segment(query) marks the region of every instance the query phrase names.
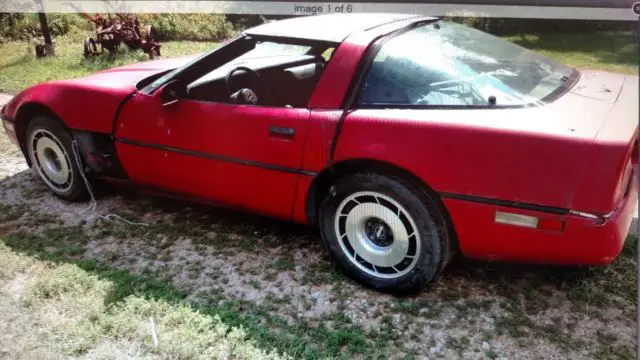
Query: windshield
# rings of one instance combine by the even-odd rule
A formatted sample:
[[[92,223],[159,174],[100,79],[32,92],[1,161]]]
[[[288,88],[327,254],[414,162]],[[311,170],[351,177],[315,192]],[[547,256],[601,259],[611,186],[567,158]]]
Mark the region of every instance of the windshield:
[[[493,104],[507,106],[531,104],[540,104],[558,90],[569,85],[569,80],[576,74],[574,69],[544,57],[524,48],[486,33],[456,23],[438,22],[419,26],[394,37],[383,43],[365,80],[360,99],[360,104],[454,105],[466,106]]]
[[[151,94],[166,83],[168,81],[173,78],[184,69],[186,69],[210,54],[210,52],[207,52],[200,55],[186,64],[180,67],[174,69],[170,71],[163,75],[144,87],[141,91],[147,94]]]

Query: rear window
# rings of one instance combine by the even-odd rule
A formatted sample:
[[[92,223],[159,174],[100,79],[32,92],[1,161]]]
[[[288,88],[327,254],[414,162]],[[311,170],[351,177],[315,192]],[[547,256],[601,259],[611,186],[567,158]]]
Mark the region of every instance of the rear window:
[[[382,44],[365,79],[359,98],[360,105],[418,105],[449,106],[479,106],[486,105],[509,106],[531,104],[541,104],[570,83],[575,70],[517,45],[489,34],[456,23],[439,22],[423,25],[391,38]]]

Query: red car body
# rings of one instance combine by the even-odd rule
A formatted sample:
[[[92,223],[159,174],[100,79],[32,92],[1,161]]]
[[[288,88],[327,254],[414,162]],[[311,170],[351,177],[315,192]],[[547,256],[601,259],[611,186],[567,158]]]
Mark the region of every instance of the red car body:
[[[20,93],[2,110],[6,133],[24,149],[23,134],[29,114],[44,109],[54,114],[77,134],[104,134],[127,179],[142,186],[213,201],[271,216],[311,225],[315,222],[318,194],[332,173],[372,167],[401,173],[420,182],[437,194],[449,217],[461,252],[472,258],[560,264],[607,264],[619,254],[628,232],[637,199],[638,78],[595,71],[581,71],[579,80],[562,96],[547,105],[532,108],[482,109],[343,109],[367,53],[380,38],[424,18],[377,15],[351,16],[351,20],[327,25],[327,17],[286,20],[250,30],[244,35],[337,41],[335,50],[305,107],[287,108],[185,100],[162,107],[161,91],[144,95],[136,85],[141,79],[180,66],[193,59],[182,58],[147,62],[104,71],[84,78],[39,84]],[[539,220],[535,228],[495,221],[497,212],[532,216]],[[295,137],[278,136],[274,128],[295,131]],[[91,162],[92,150],[83,150],[86,160]],[[298,27],[296,21],[306,21],[304,27]]]

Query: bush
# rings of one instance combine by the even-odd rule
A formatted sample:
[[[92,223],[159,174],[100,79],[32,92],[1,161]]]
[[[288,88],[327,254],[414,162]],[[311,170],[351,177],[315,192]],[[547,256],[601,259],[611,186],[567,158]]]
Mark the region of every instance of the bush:
[[[152,25],[156,33],[157,38],[162,41],[172,40],[217,41],[225,39],[233,35],[234,31],[233,25],[227,21],[224,15],[214,14],[139,14],[138,17],[142,25]],[[0,42],[10,40],[28,40],[42,36],[38,15],[34,13],[26,14],[0,13]],[[48,24],[52,37],[55,37],[78,32],[95,31],[95,26],[79,14],[54,14],[47,14]]]
[[[224,15],[214,14],[145,14],[139,16],[140,22],[145,25],[148,24],[152,25],[157,38],[159,41],[176,40],[207,41],[219,41],[228,38],[234,34],[234,29],[232,24],[228,21]]]
[[[635,22],[606,21],[584,20],[537,19],[490,18],[458,17],[449,17],[444,19],[464,24],[495,35],[514,35],[526,33],[584,33],[611,30],[632,30],[637,26]]]
[[[0,41],[13,40],[28,40],[42,36],[38,14],[34,13],[24,14],[4,13],[0,13]],[[80,31],[85,31],[91,29],[91,24],[86,20],[77,14],[60,14],[55,13],[46,15],[50,32],[53,37]]]

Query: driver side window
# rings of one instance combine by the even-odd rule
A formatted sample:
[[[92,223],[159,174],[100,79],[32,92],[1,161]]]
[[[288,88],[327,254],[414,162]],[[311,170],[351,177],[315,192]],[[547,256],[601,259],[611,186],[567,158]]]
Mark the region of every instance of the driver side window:
[[[326,64],[326,60],[322,57],[307,54],[313,46],[298,45],[270,42],[261,42],[252,50],[207,73],[187,86],[188,97],[195,100],[237,104],[296,108],[305,107]]]

